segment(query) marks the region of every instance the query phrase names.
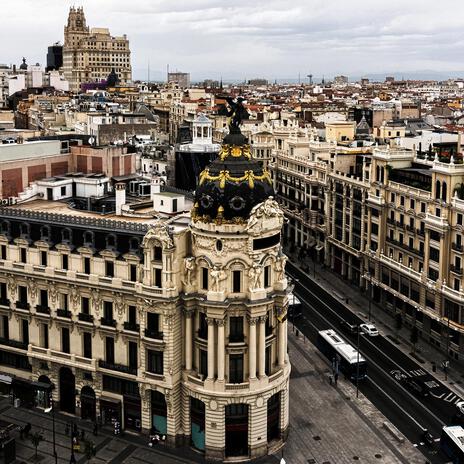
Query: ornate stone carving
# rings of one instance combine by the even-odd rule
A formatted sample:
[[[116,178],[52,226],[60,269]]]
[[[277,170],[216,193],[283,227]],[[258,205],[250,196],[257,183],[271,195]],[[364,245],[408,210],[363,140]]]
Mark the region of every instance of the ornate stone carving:
[[[249,289],[250,291],[254,290],[259,287],[259,280],[262,270],[262,266],[256,263],[253,263],[252,267],[248,270],[249,284]]]
[[[195,258],[193,257],[189,257],[184,259],[184,267],[185,277],[184,284],[188,286],[192,286],[192,276],[195,270],[196,265],[195,262]]]
[[[7,278],[7,287],[10,294],[11,299],[15,300],[14,299],[16,298],[17,288],[17,282],[15,278],[10,274],[9,274]]]
[[[51,302],[55,303],[57,301],[58,295],[58,291],[55,284],[53,284],[53,283],[49,285],[49,289],[48,291]]]
[[[214,292],[220,292],[220,282],[226,279],[227,275],[225,271],[220,268],[219,266],[215,265],[211,271],[210,274],[211,274],[212,282],[212,288]]]
[[[224,326],[225,324],[225,320],[223,319],[216,319],[216,322],[217,326]]]
[[[283,224],[284,216],[283,212],[277,202],[272,198],[274,197],[270,197],[263,202],[257,205],[251,210],[246,229],[250,234],[255,236],[260,234],[263,229],[263,220],[271,218],[277,218],[280,224],[279,228],[281,228]]]
[[[70,300],[73,307],[75,307],[78,305],[79,301],[79,292],[78,288],[74,285],[72,285],[70,291]]]
[[[280,281],[284,280],[285,276],[285,268],[287,259],[287,255],[281,254],[276,260],[277,280]]]
[[[215,240],[207,237],[195,235],[195,243],[197,248],[200,248],[208,250],[212,250],[214,246]]]
[[[119,317],[122,317],[124,312],[125,305],[124,304],[124,299],[122,293],[119,292],[115,294],[114,301],[115,308]]]
[[[253,317],[249,315],[247,315],[247,320],[249,325],[256,325],[258,321],[258,318],[257,317]]]
[[[170,233],[167,225],[160,221],[159,221],[151,225],[145,236],[142,243],[142,247],[145,248],[150,245],[153,241],[159,241],[162,245],[162,247],[168,249],[173,248],[174,244]]]
[[[27,283],[29,294],[32,300],[35,300],[37,296],[38,290],[35,279],[29,278],[28,279]]]
[[[97,289],[92,289],[91,292],[91,297],[92,297],[95,314],[98,319],[100,311],[101,310],[102,300],[100,295],[100,291]]]

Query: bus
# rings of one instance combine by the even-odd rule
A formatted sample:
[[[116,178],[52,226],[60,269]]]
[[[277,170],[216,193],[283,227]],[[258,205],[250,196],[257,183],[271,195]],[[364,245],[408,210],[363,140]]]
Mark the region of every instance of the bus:
[[[440,447],[447,457],[451,459],[453,464],[464,464],[464,428],[461,426],[446,426],[442,428],[442,433],[440,441]]]
[[[366,361],[357,350],[340,337],[334,330],[330,329],[326,330],[318,331],[317,343],[317,347],[332,363],[336,363],[338,360],[338,368],[346,377],[352,380],[360,380],[366,378],[367,374],[367,365]]]

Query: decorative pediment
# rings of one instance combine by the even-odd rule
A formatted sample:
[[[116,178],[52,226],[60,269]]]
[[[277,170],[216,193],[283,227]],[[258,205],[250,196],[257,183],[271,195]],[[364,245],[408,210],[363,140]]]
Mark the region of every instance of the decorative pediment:
[[[169,227],[164,223],[159,221],[151,225],[150,229],[147,232],[143,239],[142,246],[144,248],[151,246],[155,242],[159,242],[164,249],[168,249],[173,248],[174,244],[172,237],[169,231]]]
[[[279,222],[279,226],[282,227],[284,219],[284,214],[277,202],[272,198],[274,197],[269,197],[268,199],[261,203],[255,206],[251,211],[246,228],[247,231],[252,235],[256,236],[261,234],[266,228],[263,222],[269,219],[276,218]]]

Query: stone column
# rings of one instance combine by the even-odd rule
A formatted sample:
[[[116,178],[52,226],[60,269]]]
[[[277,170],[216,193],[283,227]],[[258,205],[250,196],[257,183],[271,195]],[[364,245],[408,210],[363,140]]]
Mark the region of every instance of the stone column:
[[[192,349],[193,351],[192,342],[192,311],[185,311],[185,360],[186,370],[189,371],[192,369]]]
[[[259,377],[261,378],[265,376],[265,361],[266,357],[265,356],[266,352],[265,339],[265,326],[266,316],[259,317]]]
[[[285,363],[285,336],[286,338],[285,327],[284,322],[279,322],[278,325],[278,366],[283,367]]]
[[[249,325],[249,379],[256,379],[256,326],[257,318],[253,318],[249,317],[248,319]]]
[[[217,356],[217,375],[218,381],[224,381],[225,361],[225,323],[224,318],[216,321],[218,328],[218,333]]]
[[[215,339],[214,334],[215,336],[214,325],[214,318],[207,318],[208,330],[208,353],[207,357],[208,361],[208,373],[207,378],[211,380],[215,378]]]

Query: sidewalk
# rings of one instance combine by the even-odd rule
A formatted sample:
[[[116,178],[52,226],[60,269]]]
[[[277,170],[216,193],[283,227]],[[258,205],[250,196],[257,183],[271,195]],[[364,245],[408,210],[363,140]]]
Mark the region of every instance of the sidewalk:
[[[355,385],[341,375],[336,386],[329,384],[330,368],[327,361],[312,344],[301,336],[297,336],[289,330],[288,346],[292,370],[290,385],[290,427],[288,440],[284,450],[284,458],[288,464],[346,464],[354,462],[388,464],[422,464],[427,461],[425,456],[399,432],[392,426],[393,435],[386,427],[391,427],[389,421],[360,393],[357,399]],[[274,463],[278,463],[282,453],[276,453]]]
[[[445,374],[441,368],[441,362],[446,358],[446,354],[420,337],[416,347],[416,354],[426,363],[422,364],[415,357],[415,360],[457,395],[464,399],[464,362],[450,359],[450,366],[448,370],[447,378],[445,382]],[[315,267],[316,273],[316,282],[345,304],[352,312],[368,321],[369,299],[358,287],[353,286],[330,270],[316,263]],[[398,332],[395,328],[395,321],[393,317],[382,309],[377,303],[371,300],[371,320],[377,327],[383,336],[387,336],[390,340],[398,334],[399,344],[394,343],[401,351],[410,356],[412,349],[409,339],[410,335],[410,328],[403,326]],[[311,261],[307,275],[314,281],[314,265]],[[299,262],[295,256],[292,262],[301,269]],[[437,365],[437,372],[432,372],[432,361]]]

